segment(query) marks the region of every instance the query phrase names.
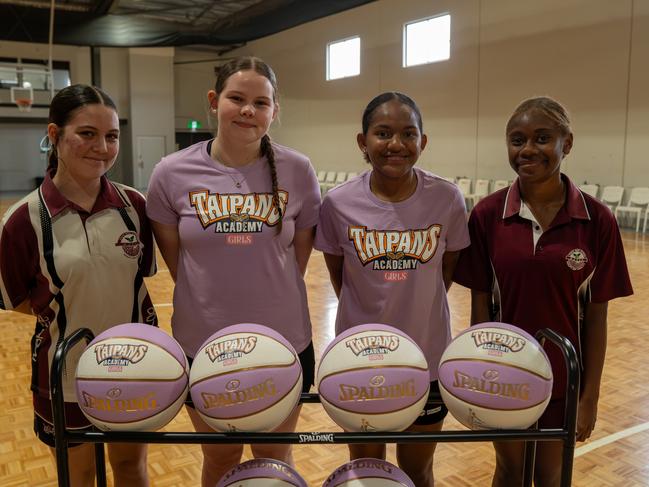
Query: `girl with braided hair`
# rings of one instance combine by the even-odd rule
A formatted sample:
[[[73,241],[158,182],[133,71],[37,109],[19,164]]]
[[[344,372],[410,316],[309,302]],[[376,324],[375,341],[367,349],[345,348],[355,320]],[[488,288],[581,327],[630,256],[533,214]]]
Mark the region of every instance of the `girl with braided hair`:
[[[289,340],[299,355],[302,366],[304,390],[308,391],[313,382],[314,362],[310,320],[303,277],[311,251],[320,205],[319,185],[309,159],[296,151],[272,142],[267,132],[278,112],[276,77],[271,68],[257,57],[241,57],[233,60],[220,67],[214,90],[208,92],[209,107],[217,115],[218,125],[216,137],[165,157],[154,169],[149,186],[147,209],[158,245],[175,283],[172,323],[173,333],[191,360],[204,340],[226,326],[243,322],[263,324],[276,330]],[[202,486],[213,486],[224,473],[240,461],[244,445],[205,445],[202,480]],[[252,445],[254,457],[269,457],[292,463],[290,445]],[[212,431],[192,407],[187,409],[197,432]],[[294,431],[299,412],[298,407],[278,430]]]

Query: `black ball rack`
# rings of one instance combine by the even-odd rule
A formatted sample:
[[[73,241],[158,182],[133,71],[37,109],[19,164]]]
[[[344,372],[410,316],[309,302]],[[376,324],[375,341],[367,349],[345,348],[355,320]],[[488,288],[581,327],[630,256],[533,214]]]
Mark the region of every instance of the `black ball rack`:
[[[490,430],[451,430],[432,433],[406,432],[391,433],[325,432],[255,433],[231,432],[227,433],[167,432],[106,432],[95,430],[76,431],[66,429],[62,381],[65,356],[72,347],[82,339],[89,343],[95,336],[89,329],[84,328],[76,331],[57,345],[51,369],[50,380],[55,437],[55,450],[59,487],[69,487],[68,446],[72,443],[95,443],[96,477],[98,487],[106,487],[106,473],[104,443],[116,442],[137,443],[204,444],[224,444],[228,443],[247,444],[339,444],[379,442],[388,443],[525,441],[525,466],[523,474],[523,487],[532,487],[536,441],[559,441],[563,443],[561,487],[570,487],[571,483],[576,435],[577,408],[580,383],[580,371],[576,351],[568,339],[549,329],[540,330],[535,337],[543,344],[547,339],[562,351],[567,367],[568,388],[566,394],[564,424],[562,429]],[[320,403],[317,393],[301,393],[301,403]],[[439,393],[434,393],[429,396],[427,407],[443,403]]]

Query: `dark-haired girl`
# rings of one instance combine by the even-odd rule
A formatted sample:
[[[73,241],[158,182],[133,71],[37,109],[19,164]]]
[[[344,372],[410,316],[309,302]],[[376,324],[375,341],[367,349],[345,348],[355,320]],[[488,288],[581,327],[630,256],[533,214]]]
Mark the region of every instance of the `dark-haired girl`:
[[[369,103],[363,115],[361,132],[357,137],[358,145],[372,169],[329,191],[323,201],[317,233],[315,247],[324,252],[333,287],[339,299],[336,327],[336,334],[362,323],[384,323],[401,329],[414,339],[423,351],[428,361],[432,389],[437,390],[437,367],[441,354],[450,340],[450,320],[447,293],[459,251],[469,244],[464,199],[457,187],[443,179],[414,166],[428,141],[423,131],[421,114],[414,101],[404,94],[389,92],[378,96]],[[418,487],[434,485],[432,466],[435,443],[425,444],[401,444],[397,446],[397,461]],[[408,430],[414,431],[439,431],[448,410],[441,405],[434,408],[426,409]],[[385,458],[385,444],[349,445],[352,459],[367,457]]]
[[[600,383],[606,348],[607,324],[607,304],[609,300],[632,294],[622,243],[615,218],[606,206],[578,189],[561,171],[561,162],[572,150],[573,138],[567,111],[561,104],[549,97],[536,97],[523,101],[509,118],[505,133],[510,165],[518,176],[512,185],[483,199],[472,211],[469,223],[472,245],[462,252],[454,278],[458,283],[470,288],[472,297],[471,324],[494,320],[514,324],[534,335],[539,329],[550,328],[569,338],[581,357],[582,377],[578,411],[577,440],[584,441],[590,436],[596,422]],[[513,487],[521,485],[524,459],[524,444],[520,442],[495,442],[496,468],[493,487]],[[557,347],[549,346],[547,350],[554,373],[553,396],[538,425],[545,428],[563,428],[566,375],[563,357]],[[562,445],[558,442],[538,442],[534,482],[537,487],[560,486]]]
[[[235,59],[220,67],[214,91],[208,91],[208,101],[219,122],[215,139],[199,143],[163,159],[155,168],[149,186],[147,212],[152,221],[157,242],[175,283],[172,327],[174,335],[191,359],[205,339],[225,326],[245,322],[259,323],[275,329],[288,339],[300,355],[304,376],[303,387],[307,391],[313,382],[314,356],[311,341],[311,327],[303,277],[311,251],[320,203],[319,185],[308,157],[271,141],[267,133],[279,110],[275,75],[269,66],[257,58],[245,57]],[[204,458],[202,480],[204,486],[214,486],[223,473],[240,461],[243,445],[203,445]],[[292,463],[290,445],[252,445],[255,457],[270,457]],[[192,407],[187,409],[197,431],[211,431]],[[279,429],[285,431],[295,429],[299,407]]]
[[[35,412],[34,428],[39,439],[51,447],[55,447],[49,384],[49,371],[56,344],[79,328],[90,328],[96,335],[114,325],[132,321],[157,325],[157,319],[142,277],[155,274],[153,238],[145,213],[145,202],[141,194],[129,187],[108,181],[105,174],[115,162],[119,148],[119,122],[114,102],[100,88],[84,85],[73,85],[62,90],[52,99],[49,112],[48,138],[51,145],[48,170],[42,185],[9,209],[0,222],[0,308],[36,315],[37,321],[31,343],[33,400]],[[108,449],[116,485],[147,486],[146,445],[109,443]],[[63,387],[67,428],[86,429],[89,423],[78,406],[74,386],[74,374],[79,356],[85,347],[80,345],[72,349],[66,360]],[[73,486],[94,486],[94,449],[92,444],[86,443],[69,448],[70,479]]]

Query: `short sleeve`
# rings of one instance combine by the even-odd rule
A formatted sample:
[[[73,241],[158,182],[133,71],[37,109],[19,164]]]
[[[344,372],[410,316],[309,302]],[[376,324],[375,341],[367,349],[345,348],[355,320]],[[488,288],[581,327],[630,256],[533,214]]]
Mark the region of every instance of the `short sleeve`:
[[[464,198],[458,189],[454,187],[454,198],[452,202],[452,206],[446,239],[446,251],[457,251],[467,247],[470,244],[470,240],[466,216],[466,208]]]
[[[339,240],[339,236],[337,230],[339,224],[336,213],[330,197],[327,193],[322,203],[314,244],[314,248],[323,252],[334,255],[343,255],[343,250]]]
[[[127,190],[127,194],[137,213],[140,224],[139,232],[139,236],[142,247],[142,255],[139,262],[139,269],[141,274],[146,277],[154,276],[157,270],[155,255],[155,248],[153,242],[153,235],[149,219],[146,214],[145,199],[139,192],[132,190]]]
[[[600,247],[595,269],[590,284],[591,301],[598,303],[606,302],[612,299],[633,294],[622,242],[618,226],[614,217],[609,213],[602,216],[599,224],[600,228],[599,235]]]
[[[170,168],[163,158],[154,168],[151,176],[147,193],[146,208],[146,214],[153,221],[165,224],[172,225],[178,224],[179,216],[172,202],[173,200],[172,196],[173,186],[167,182]]]
[[[468,228],[470,240],[470,245],[462,250],[454,273],[453,280],[459,284],[466,287],[477,291],[492,292],[493,274],[491,267],[483,217],[476,208],[471,213],[468,224]]]
[[[321,201],[320,189],[316,174],[309,160],[306,160],[305,169],[303,180],[298,182],[303,192],[302,204],[299,212],[295,220],[295,226],[297,230],[311,228],[317,225]]]
[[[39,260],[38,253],[38,244],[36,235],[29,218],[29,208],[27,202],[14,210],[10,210],[0,222],[0,309],[12,310],[29,298],[37,277]]]

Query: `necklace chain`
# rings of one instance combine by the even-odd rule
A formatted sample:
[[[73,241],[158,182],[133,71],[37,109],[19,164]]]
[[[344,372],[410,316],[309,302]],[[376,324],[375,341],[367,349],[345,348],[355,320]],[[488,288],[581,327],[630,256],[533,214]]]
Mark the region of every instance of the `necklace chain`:
[[[246,178],[245,176],[240,180],[238,180],[228,172],[229,173],[226,173],[234,183],[237,188],[241,188],[242,187],[242,183],[244,182]]]

